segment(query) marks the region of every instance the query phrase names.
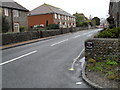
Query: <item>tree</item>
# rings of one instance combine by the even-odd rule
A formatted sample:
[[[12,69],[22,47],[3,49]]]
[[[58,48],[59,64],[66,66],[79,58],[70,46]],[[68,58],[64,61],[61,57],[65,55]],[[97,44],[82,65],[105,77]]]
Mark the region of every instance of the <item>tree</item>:
[[[2,16],[2,33],[4,33],[8,32],[8,31],[10,28],[9,24],[5,16]]]
[[[76,25],[77,27],[84,26],[86,26],[84,25],[88,22],[86,22],[87,18],[83,15],[85,14],[79,13],[76,12],[76,13],[72,15],[76,17]],[[83,25],[82,26],[82,24],[83,24]]]
[[[95,17],[91,20],[94,20],[96,23],[96,25],[100,25],[100,18],[96,17]]]

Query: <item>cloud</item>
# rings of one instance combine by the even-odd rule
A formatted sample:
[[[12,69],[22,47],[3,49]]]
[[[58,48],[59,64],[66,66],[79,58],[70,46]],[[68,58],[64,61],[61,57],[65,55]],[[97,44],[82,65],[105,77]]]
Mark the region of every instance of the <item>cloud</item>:
[[[0,2],[14,2],[14,0],[0,0]]]
[[[110,0],[110,2],[119,2],[120,0]]]

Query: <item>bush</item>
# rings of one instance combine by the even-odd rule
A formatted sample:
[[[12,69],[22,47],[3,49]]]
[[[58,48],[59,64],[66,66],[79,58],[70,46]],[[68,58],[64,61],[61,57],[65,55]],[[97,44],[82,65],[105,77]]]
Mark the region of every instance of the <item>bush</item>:
[[[120,28],[115,28],[111,29],[105,30],[99,33],[97,37],[100,38],[119,38],[120,36]]]
[[[79,22],[77,25],[77,27],[88,27],[88,24],[90,23],[86,22]]]
[[[8,31],[10,28],[9,24],[5,16],[2,16],[2,33],[4,33],[8,32]]]
[[[87,64],[87,68],[88,70],[98,72],[101,76],[105,76],[107,78],[111,80],[111,79],[114,80],[120,80],[120,75],[119,77],[120,74],[118,70],[120,70],[120,68],[117,66],[119,65],[118,61],[119,59],[115,56],[114,55],[111,59],[108,57],[103,58],[102,56],[103,60],[104,61],[100,61],[92,59],[88,59]]]
[[[45,28],[49,30],[50,29],[59,29],[59,25],[57,24],[50,24]]]
[[[25,30],[25,26],[21,26],[20,28],[20,32],[24,32]]]

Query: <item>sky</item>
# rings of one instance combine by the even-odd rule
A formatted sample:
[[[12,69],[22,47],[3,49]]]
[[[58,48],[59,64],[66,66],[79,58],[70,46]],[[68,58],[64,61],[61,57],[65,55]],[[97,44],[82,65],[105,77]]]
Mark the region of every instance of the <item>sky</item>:
[[[13,0],[17,2],[29,10],[32,10],[37,7],[45,3],[58,7],[62,9],[71,14],[73,14],[77,12],[80,13],[84,13],[86,17],[90,18],[88,17],[91,15],[93,16],[91,17],[96,17],[96,16],[100,18],[106,18],[108,16],[109,4],[110,0]]]

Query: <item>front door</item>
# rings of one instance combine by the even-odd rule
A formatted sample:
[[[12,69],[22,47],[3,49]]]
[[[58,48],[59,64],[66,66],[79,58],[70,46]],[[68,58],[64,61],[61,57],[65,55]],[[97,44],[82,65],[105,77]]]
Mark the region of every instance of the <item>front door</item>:
[[[14,23],[14,32],[19,32],[19,23]]]

